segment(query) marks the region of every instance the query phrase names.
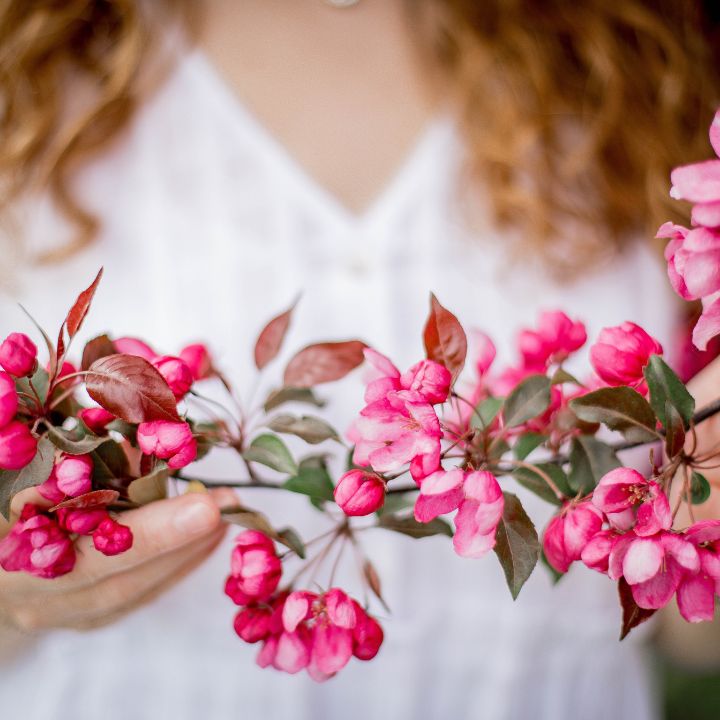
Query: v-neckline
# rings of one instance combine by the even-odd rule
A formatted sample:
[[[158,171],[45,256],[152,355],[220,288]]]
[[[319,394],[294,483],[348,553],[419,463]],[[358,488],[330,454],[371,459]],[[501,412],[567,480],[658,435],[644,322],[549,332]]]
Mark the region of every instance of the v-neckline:
[[[442,114],[433,117],[415,139],[409,151],[373,199],[364,209],[357,211],[351,209],[333,192],[319,181],[294,155],[259,119],[232,88],[212,61],[201,48],[195,47],[187,53],[185,61],[203,76],[203,80],[219,102],[238,120],[238,128],[254,135],[267,158],[306,201],[331,220],[345,227],[363,227],[378,222],[400,204],[423,174],[421,170],[431,157],[441,155],[437,150],[438,144],[445,145],[440,140],[451,132],[452,123],[448,115]]]

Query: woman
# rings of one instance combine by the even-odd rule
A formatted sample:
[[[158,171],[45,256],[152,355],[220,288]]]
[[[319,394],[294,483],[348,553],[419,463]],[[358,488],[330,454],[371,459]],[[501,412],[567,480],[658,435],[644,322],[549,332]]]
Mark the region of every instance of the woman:
[[[21,300],[47,328],[61,321],[57,310],[104,264],[107,276],[87,329],[146,337],[169,353],[192,338],[207,338],[241,387],[252,385],[249,347],[261,323],[303,290],[289,347],[320,338],[359,335],[406,366],[420,355],[419,336],[430,288],[467,323],[484,328],[507,353],[518,327],[532,325],[540,309],[560,307],[587,321],[590,337],[604,326],[633,319],[669,345],[674,311],[662,270],[643,240],[678,209],[666,202],[669,169],[707,153],[703,134],[720,95],[710,4],[604,3],[361,0],[357,3],[212,0],[195,16],[181,3],[79,1],[6,3],[2,10],[3,166],[8,187],[8,242],[18,259],[5,263],[9,298]],[[28,718],[298,717],[487,718],[654,717],[643,649],[636,639],[617,644],[618,609],[611,584],[589,572],[575,571],[557,588],[538,570],[513,605],[496,564],[455,559],[442,541],[427,540],[419,550],[398,538],[368,537],[368,553],[376,560],[393,614],[379,659],[350,668],[324,686],[254,668],[252,654],[228,630],[232,608],[220,592],[228,555],[217,507],[229,501],[222,494],[171,499],[126,515],[136,537],[134,550],[111,560],[82,557],[74,573],[50,585],[2,574],[2,613],[15,646],[0,678],[6,711]],[[288,517],[303,530],[316,523],[300,502],[253,497],[279,524]],[[2,312],[2,334],[18,328],[21,319],[9,302]],[[548,513],[539,502],[523,498],[537,523]],[[337,416],[347,422],[359,405],[351,397]],[[234,467],[220,463],[213,473],[232,478]]]

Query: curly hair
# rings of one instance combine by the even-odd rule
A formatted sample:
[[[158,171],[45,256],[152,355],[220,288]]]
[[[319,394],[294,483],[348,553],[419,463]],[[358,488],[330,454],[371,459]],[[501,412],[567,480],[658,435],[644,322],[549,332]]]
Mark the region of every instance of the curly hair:
[[[455,99],[466,141],[468,169],[482,184],[497,224],[517,230],[523,245],[560,267],[577,267],[588,258],[621,248],[641,232],[651,233],[665,219],[685,220],[668,197],[668,173],[673,166],[708,156],[706,129],[720,98],[720,10],[713,0],[692,3],[681,0],[577,0],[417,0],[406,3],[412,21],[423,15],[431,21],[411,23],[425,57],[438,70]],[[76,241],[62,252],[73,252],[94,238],[99,223],[72,194],[69,179],[81,164],[107,146],[128,125],[142,97],[142,71],[151,53],[152,30],[159,17],[149,17],[141,0],[0,0],[0,167],[4,207],[30,189],[45,188],[77,227]],[[164,0],[155,4],[178,19],[190,10],[190,0]],[[73,93],[66,92],[71,77]]]

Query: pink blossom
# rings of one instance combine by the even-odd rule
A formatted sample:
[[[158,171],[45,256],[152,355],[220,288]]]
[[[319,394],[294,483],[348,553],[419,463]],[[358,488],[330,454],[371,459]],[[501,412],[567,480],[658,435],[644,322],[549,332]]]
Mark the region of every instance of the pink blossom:
[[[659,609],[668,603],[677,589],[686,572],[695,573],[700,569],[700,559],[694,544],[675,533],[662,530],[654,535],[643,537],[638,536],[632,531],[626,533],[617,539],[610,551],[608,573],[609,577],[614,580],[624,577],[631,589],[633,597],[638,606],[647,609]]]
[[[607,574],[609,569],[609,562],[610,554],[615,544],[621,536],[613,530],[600,530],[586,544],[581,553],[581,559],[586,566],[601,573]]]
[[[537,330],[524,330],[520,332],[518,340],[520,350],[523,360],[524,367],[543,371],[549,364],[562,362],[571,354],[583,346],[587,339],[587,335],[583,323],[572,321],[564,312],[557,311],[541,313]]]
[[[107,426],[117,418],[114,415],[103,408],[99,407],[85,408],[78,413],[79,417],[91,431],[97,435],[101,435],[105,434]]]
[[[490,337],[483,332],[476,330],[471,332],[471,337],[474,347],[474,359],[473,363],[479,378],[483,378],[489,371],[496,357],[496,348]]]
[[[33,374],[37,366],[37,348],[27,335],[20,333],[11,333],[0,345],[0,366],[9,373],[16,377],[29,376]]]
[[[26,503],[19,519],[5,538],[0,541],[0,565],[6,572],[15,572],[22,571],[41,578],[54,578],[67,573],[73,569],[76,558],[73,544],[68,534],[49,516],[43,513],[40,507]]]
[[[37,441],[27,426],[17,421],[13,421],[0,429],[0,469],[9,470],[18,470],[29,464],[35,456],[37,449]]]
[[[642,392],[646,391],[643,373],[643,368],[648,364],[650,356],[654,354],[662,355],[663,349],[659,342],[653,338],[640,327],[633,322],[624,322],[620,326],[605,328],[600,332],[597,342],[590,349],[591,362],[598,376],[609,385],[614,386],[628,385]]]
[[[212,373],[212,358],[206,346],[198,343],[189,345],[182,349],[179,354],[180,359],[185,363],[190,370],[194,381],[199,381],[208,378]]]
[[[18,406],[18,397],[14,381],[10,375],[4,372],[0,371],[0,428],[9,424],[14,418],[17,412]]]
[[[364,661],[368,661],[374,658],[377,654],[384,639],[384,634],[381,626],[376,620],[365,612],[357,602],[353,601],[353,605],[355,609],[356,623],[353,629],[353,655],[359,659]]]
[[[139,424],[137,432],[137,443],[144,454],[154,456],[168,461],[168,467],[172,469],[182,468],[194,461],[197,456],[197,444],[190,427],[186,422],[153,421]]]
[[[463,487],[464,499],[455,518],[456,531],[453,540],[454,548],[457,554],[464,557],[477,558],[481,557],[494,547],[497,527],[502,517],[504,506],[504,500],[501,489],[494,475],[486,471],[473,471],[466,474]]]
[[[422,360],[402,374],[392,362],[385,356],[370,348],[366,348],[364,352],[365,358],[371,369],[366,378],[367,386],[365,396],[366,403],[373,403],[386,397],[389,392],[407,390],[419,393],[425,401],[434,404],[444,402],[447,398],[452,378],[450,372],[443,366],[431,360]]]
[[[191,371],[184,361],[179,358],[171,356],[162,356],[154,359],[152,363],[164,378],[177,400],[181,400],[191,388],[194,379]]]
[[[703,303],[704,307],[702,314],[695,326],[692,337],[694,345],[701,351],[706,350],[708,344],[711,339],[720,333],[720,297],[707,304]]]
[[[415,504],[414,515],[418,522],[427,523],[439,516],[457,510],[465,498],[464,487],[466,473],[458,468],[447,471],[440,469],[423,479],[421,483],[419,496]]]
[[[278,586],[282,570],[280,560],[276,553],[273,541],[266,535],[256,530],[246,530],[237,536],[231,558],[231,575],[226,584],[226,593],[238,604],[243,605],[253,600],[265,600],[270,597]]]
[[[130,337],[121,337],[113,341],[115,348],[118,353],[142,357],[150,363],[157,356],[153,349],[143,341],[139,339]]]
[[[93,544],[98,551],[108,556],[112,556],[123,553],[131,548],[133,543],[133,535],[130,528],[117,522],[110,517],[106,517],[97,527],[92,534]]]
[[[345,473],[340,479],[334,491],[335,501],[347,516],[362,516],[371,514],[383,506],[385,498],[385,484],[377,474],[359,470],[352,470]]]
[[[439,467],[441,430],[438,418],[433,408],[420,393],[411,391],[391,391],[382,399],[371,403],[362,410],[354,425],[357,441],[353,458],[356,465],[365,466],[369,465],[378,472],[393,472],[410,463],[411,476],[418,480],[433,472]]]
[[[92,485],[93,462],[89,455],[64,455],[55,463],[54,472],[57,487],[65,496],[76,497],[91,491]]]
[[[239,637],[248,643],[255,643],[265,639],[270,633],[273,610],[266,606],[262,606],[252,605],[241,609],[237,614],[234,621],[234,628]]]
[[[715,596],[720,594],[720,520],[708,520],[695,523],[685,533],[685,538],[696,547],[699,557],[700,567],[697,573],[686,572],[681,579],[677,592],[677,601],[680,612],[687,622],[713,621],[715,614]]]
[[[79,508],[59,508],[56,512],[57,521],[61,528],[70,533],[81,535],[91,535],[108,516],[107,511],[103,508],[77,509]]]
[[[604,475],[593,492],[592,502],[595,507],[606,515],[611,525],[620,530],[626,530],[634,526],[634,533],[641,537],[653,535],[660,530],[669,530],[672,524],[672,515],[668,500],[665,494],[656,482],[647,480],[638,472],[629,468],[621,467],[613,470]]]
[[[561,573],[566,573],[571,563],[580,559],[583,551],[589,542],[601,529],[603,520],[601,513],[588,501],[577,503],[566,503],[562,510],[552,518],[545,530],[543,537],[543,547],[547,560],[554,569]]]

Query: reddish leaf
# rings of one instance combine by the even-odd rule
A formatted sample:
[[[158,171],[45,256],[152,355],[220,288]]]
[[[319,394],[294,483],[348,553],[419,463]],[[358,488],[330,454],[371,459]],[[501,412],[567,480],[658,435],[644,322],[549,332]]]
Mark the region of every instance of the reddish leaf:
[[[618,591],[623,613],[622,625],[620,639],[621,641],[629,634],[631,630],[649,619],[657,610],[640,608],[634,600],[630,586],[624,578],[620,578],[618,585]]]
[[[119,497],[119,493],[115,490],[104,489],[89,492],[74,498],[68,499],[52,507],[51,512],[61,508],[78,509],[87,509],[107,506],[116,501]]]
[[[390,610],[382,595],[381,588],[381,582],[378,574],[374,566],[370,561],[366,559],[363,565],[363,576],[369,588],[381,603],[385,610],[389,613]]]
[[[464,366],[467,352],[467,342],[466,335],[457,318],[440,304],[434,294],[431,294],[431,307],[430,314],[424,329],[424,342],[428,359],[443,365],[449,370],[455,380]]]
[[[289,326],[292,314],[296,303],[292,303],[294,304],[286,311],[272,319],[263,329],[257,339],[254,351],[254,355],[256,367],[261,370],[278,355]]]
[[[148,421],[161,420],[179,422],[175,398],[167,383],[159,372],[147,361],[140,357],[122,354],[115,354],[100,359],[93,363],[87,373],[85,382],[88,393],[99,405],[128,423],[140,423]]]
[[[74,304],[70,310],[65,321],[69,337],[73,338],[80,329],[89,309],[96,290],[103,274],[103,268],[100,268],[92,284],[78,296]]]
[[[95,362],[100,359],[118,353],[114,345],[106,333],[88,341],[85,346],[82,354],[81,369],[86,370]]]
[[[284,382],[285,386],[300,387],[311,387],[315,385],[340,379],[362,363],[364,359],[363,351],[367,344],[357,340],[343,342],[325,343],[310,345],[298,352],[290,361],[285,371]]]

